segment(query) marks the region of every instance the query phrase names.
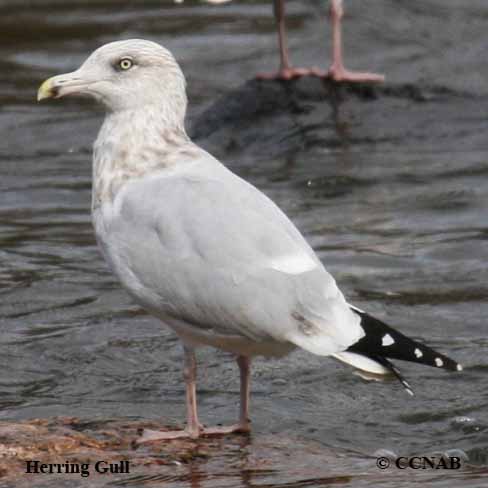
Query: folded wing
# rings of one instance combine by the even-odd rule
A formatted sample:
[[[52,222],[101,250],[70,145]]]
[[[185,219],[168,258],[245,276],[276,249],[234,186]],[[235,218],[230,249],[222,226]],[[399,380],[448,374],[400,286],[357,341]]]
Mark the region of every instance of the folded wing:
[[[313,251],[289,219],[266,196],[210,158],[198,163],[192,163],[173,172],[164,171],[157,175],[128,183],[116,198],[108,231],[113,266],[120,278],[138,300],[148,308],[184,321],[194,327],[209,330],[217,334],[242,335],[256,341],[273,340],[293,343],[316,354],[327,355],[344,350],[364,335],[358,316],[351,311],[342,294]]]

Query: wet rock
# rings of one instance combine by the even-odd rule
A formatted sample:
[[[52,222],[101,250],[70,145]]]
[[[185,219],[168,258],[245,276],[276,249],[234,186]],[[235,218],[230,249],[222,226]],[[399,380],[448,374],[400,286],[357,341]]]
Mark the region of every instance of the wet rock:
[[[378,458],[382,457],[386,458],[390,460],[396,460],[398,456],[397,454],[390,450],[382,448],[380,448],[373,453],[373,457]]]
[[[469,461],[469,457],[467,453],[461,449],[450,449],[446,451],[445,450],[444,456],[447,458],[457,457],[458,458],[462,461],[467,462]]]
[[[486,429],[486,426],[481,423],[476,419],[471,417],[463,416],[458,416],[453,419],[451,423],[452,427],[456,430],[459,430],[465,433],[473,433],[482,431]]]
[[[68,486],[79,486],[81,474],[61,469],[62,473],[26,473],[27,463],[38,461],[40,465],[67,464],[73,466],[84,462],[93,487],[117,480],[132,480],[140,482],[151,479],[169,482],[168,486],[174,486],[193,477],[203,480],[218,477],[232,479],[244,477],[250,479],[263,477],[267,479],[282,478],[299,480],[305,477],[324,478],[323,461],[328,463],[327,475],[339,476],[343,471],[345,453],[335,452],[310,441],[291,440],[284,436],[267,436],[257,440],[244,436],[234,436],[194,440],[185,439],[162,443],[145,444],[134,448],[135,442],[144,428],[164,430],[169,428],[157,422],[113,420],[87,421],[72,417],[37,419],[24,422],[0,422],[0,484],[14,482],[17,487],[52,485],[68,482]],[[129,461],[130,473],[108,474],[96,472],[95,464],[101,461],[115,465],[121,461]],[[355,470],[350,465],[346,472],[351,473]],[[293,467],[289,467],[289,460],[293,457]],[[348,464],[354,460],[349,456]]]
[[[283,386],[287,385],[288,381],[282,378],[275,378],[277,379],[273,379],[272,382],[274,386]]]
[[[351,486],[371,486],[376,483],[392,483],[391,486],[409,486],[418,475],[420,483],[423,479],[420,471],[377,468],[376,460],[367,455],[337,448],[329,448],[320,443],[289,436],[284,432],[278,435],[226,436],[217,438],[185,439],[145,444],[135,447],[135,442],[144,428],[165,430],[169,427],[157,421],[144,421],[100,419],[93,421],[70,417],[49,418],[19,422],[0,422],[0,487],[39,488],[55,486],[70,487],[86,486],[95,487],[120,485],[141,486],[150,483],[164,484],[168,488],[187,486],[220,486],[228,488],[247,486],[327,486],[337,484]],[[26,473],[27,461],[50,465],[82,466],[81,470],[38,473]],[[397,454],[386,449],[378,449],[372,457],[384,457],[393,461]],[[473,483],[485,476],[482,468],[470,467]],[[102,472],[108,466],[127,467],[128,472]],[[465,453],[457,448],[444,453],[464,458]],[[102,467],[98,472],[97,463]]]
[[[425,146],[453,144],[452,138],[460,128],[456,120],[465,122],[468,114],[472,118],[473,132],[470,137],[482,137],[480,123],[488,105],[487,99],[437,86],[425,86],[409,84],[361,84],[347,83],[339,84],[326,80],[311,77],[285,82],[251,80],[220,98],[194,120],[190,132],[194,139],[218,156],[229,155],[233,153],[259,155],[265,158],[291,152],[328,149],[354,145],[363,146],[382,144],[382,149],[396,148],[398,143]]]
[[[276,486],[325,486],[336,483],[342,484],[361,479],[372,481],[377,478],[378,470],[370,457],[347,451],[328,448],[314,441],[292,438],[286,435],[246,436],[237,435],[214,438],[174,440],[170,442],[145,444],[134,448],[134,442],[144,428],[166,430],[167,426],[154,421],[108,420],[88,421],[72,417],[38,419],[22,422],[0,422],[0,486],[32,487],[57,486],[80,486],[80,480],[85,481],[80,471],[62,469],[60,473],[26,473],[27,461],[50,465],[85,465],[84,471],[91,487],[124,484],[135,486],[146,482],[163,483],[165,487],[180,487],[184,483],[199,486],[222,486],[228,487],[257,485]],[[103,462],[103,466],[122,466],[126,460],[129,472],[105,473],[96,471],[96,463]]]

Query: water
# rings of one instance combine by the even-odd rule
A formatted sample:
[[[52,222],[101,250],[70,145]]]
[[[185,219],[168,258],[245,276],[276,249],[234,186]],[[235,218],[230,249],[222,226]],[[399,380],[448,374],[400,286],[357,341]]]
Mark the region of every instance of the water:
[[[332,452],[353,452],[361,458],[383,447],[403,456],[462,448],[477,467],[488,465],[487,295],[486,198],[488,187],[488,150],[486,124],[488,66],[485,62],[487,7],[483,1],[433,0],[402,2],[391,0],[347,1],[346,50],[350,66],[387,73],[389,87],[400,83],[441,88],[434,103],[418,103],[407,97],[379,95],[368,102],[350,95],[339,108],[312,100],[306,112],[290,115],[286,107],[232,123],[238,132],[219,127],[198,140],[212,149],[236,171],[271,196],[298,224],[352,303],[378,315],[415,338],[420,338],[466,365],[463,374],[451,374],[409,364],[400,364],[417,395],[410,399],[397,383],[366,383],[341,365],[299,351],[280,361],[256,360],[253,371],[252,415],[256,446],[273,434],[316,444]],[[242,1],[223,6],[209,6],[190,1],[180,6],[157,2],[132,3],[82,0],[74,2],[43,1],[31,2],[0,1],[0,132],[0,296],[0,419],[13,420],[67,415],[90,419],[161,419],[171,424],[184,420],[181,349],[173,334],[134,305],[109,272],[96,247],[90,222],[91,148],[102,114],[91,104],[74,100],[36,105],[36,88],[45,77],[75,69],[93,48],[114,39],[136,37],[157,40],[173,51],[187,75],[192,125],[221,95],[240,88],[254,73],[276,67],[275,36],[269,1]],[[213,350],[200,351],[199,389],[200,415],[206,423],[231,422],[237,416],[238,384],[236,367],[229,355]],[[286,3],[290,14],[290,43],[295,64],[327,64],[329,41],[322,2],[293,1]],[[482,486],[482,474],[467,468],[455,476],[437,472],[428,479],[438,486]],[[225,486],[256,486],[234,473]],[[271,480],[273,486],[299,482],[284,474]],[[382,479],[382,486],[400,487],[397,477]],[[186,474],[174,486],[196,486]],[[212,471],[212,462],[200,464],[198,469]],[[374,460],[361,466],[371,471]]]

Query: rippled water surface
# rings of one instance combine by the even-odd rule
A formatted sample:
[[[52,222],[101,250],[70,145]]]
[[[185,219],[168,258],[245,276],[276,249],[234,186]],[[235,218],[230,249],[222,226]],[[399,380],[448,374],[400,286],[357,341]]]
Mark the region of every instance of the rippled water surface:
[[[278,116],[269,124],[261,113],[259,135],[249,123],[240,133],[215,132],[198,140],[210,146],[236,171],[264,191],[294,219],[353,304],[374,313],[415,338],[422,338],[466,365],[463,374],[451,374],[409,364],[400,365],[417,393],[410,399],[396,383],[367,383],[336,362],[297,352],[280,361],[256,359],[253,376],[252,417],[256,438],[276,433],[364,457],[382,447],[404,455],[463,448],[477,468],[488,465],[487,244],[488,144],[487,140],[488,70],[486,59],[488,8],[485,1],[437,0],[346,0],[346,49],[349,65],[387,73],[388,85],[431,86],[446,94],[436,103],[415,104],[410,97],[396,100],[391,114],[381,95],[368,102],[349,97],[338,120],[326,102],[314,102],[298,134]],[[114,39],[140,37],[156,40],[172,50],[186,72],[190,101],[189,127],[221,96],[238,88],[258,71],[273,69],[277,65],[274,25],[269,1],[238,1],[221,7],[196,3],[40,0],[0,2],[0,266],[0,418],[12,420],[62,415],[96,418],[163,419],[171,424],[184,420],[184,390],[181,378],[181,347],[171,332],[134,305],[109,271],[96,248],[90,220],[91,146],[102,116],[92,104],[73,100],[36,105],[37,85],[48,76],[75,69],[93,48]],[[233,421],[237,413],[238,377],[232,358],[222,352],[208,349],[200,351],[200,416],[208,423]],[[324,1],[288,1],[291,51],[296,64],[327,66],[330,46]],[[467,468],[460,474],[434,473],[429,480],[437,486],[482,486],[484,481]],[[331,480],[316,484],[289,484],[285,475],[270,486],[326,486]],[[236,476],[223,486],[264,486]],[[381,486],[400,486],[391,476]],[[176,486],[196,486],[183,477]],[[323,126],[332,136],[324,139]]]

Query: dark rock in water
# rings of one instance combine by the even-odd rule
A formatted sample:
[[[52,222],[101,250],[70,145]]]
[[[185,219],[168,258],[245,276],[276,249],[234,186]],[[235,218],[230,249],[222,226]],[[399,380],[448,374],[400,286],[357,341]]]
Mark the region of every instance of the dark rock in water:
[[[403,147],[411,143],[414,147],[452,144],[460,124],[455,123],[456,119],[462,120],[465,131],[468,114],[474,130],[468,137],[482,137],[482,121],[486,112],[488,100],[440,87],[382,84],[378,85],[345,83],[341,84],[310,77],[286,82],[252,80],[223,96],[193,121],[190,133],[194,139],[218,156],[244,152],[266,158],[291,152],[338,148],[352,145],[362,147],[381,143],[383,150],[396,147],[401,142]]]

